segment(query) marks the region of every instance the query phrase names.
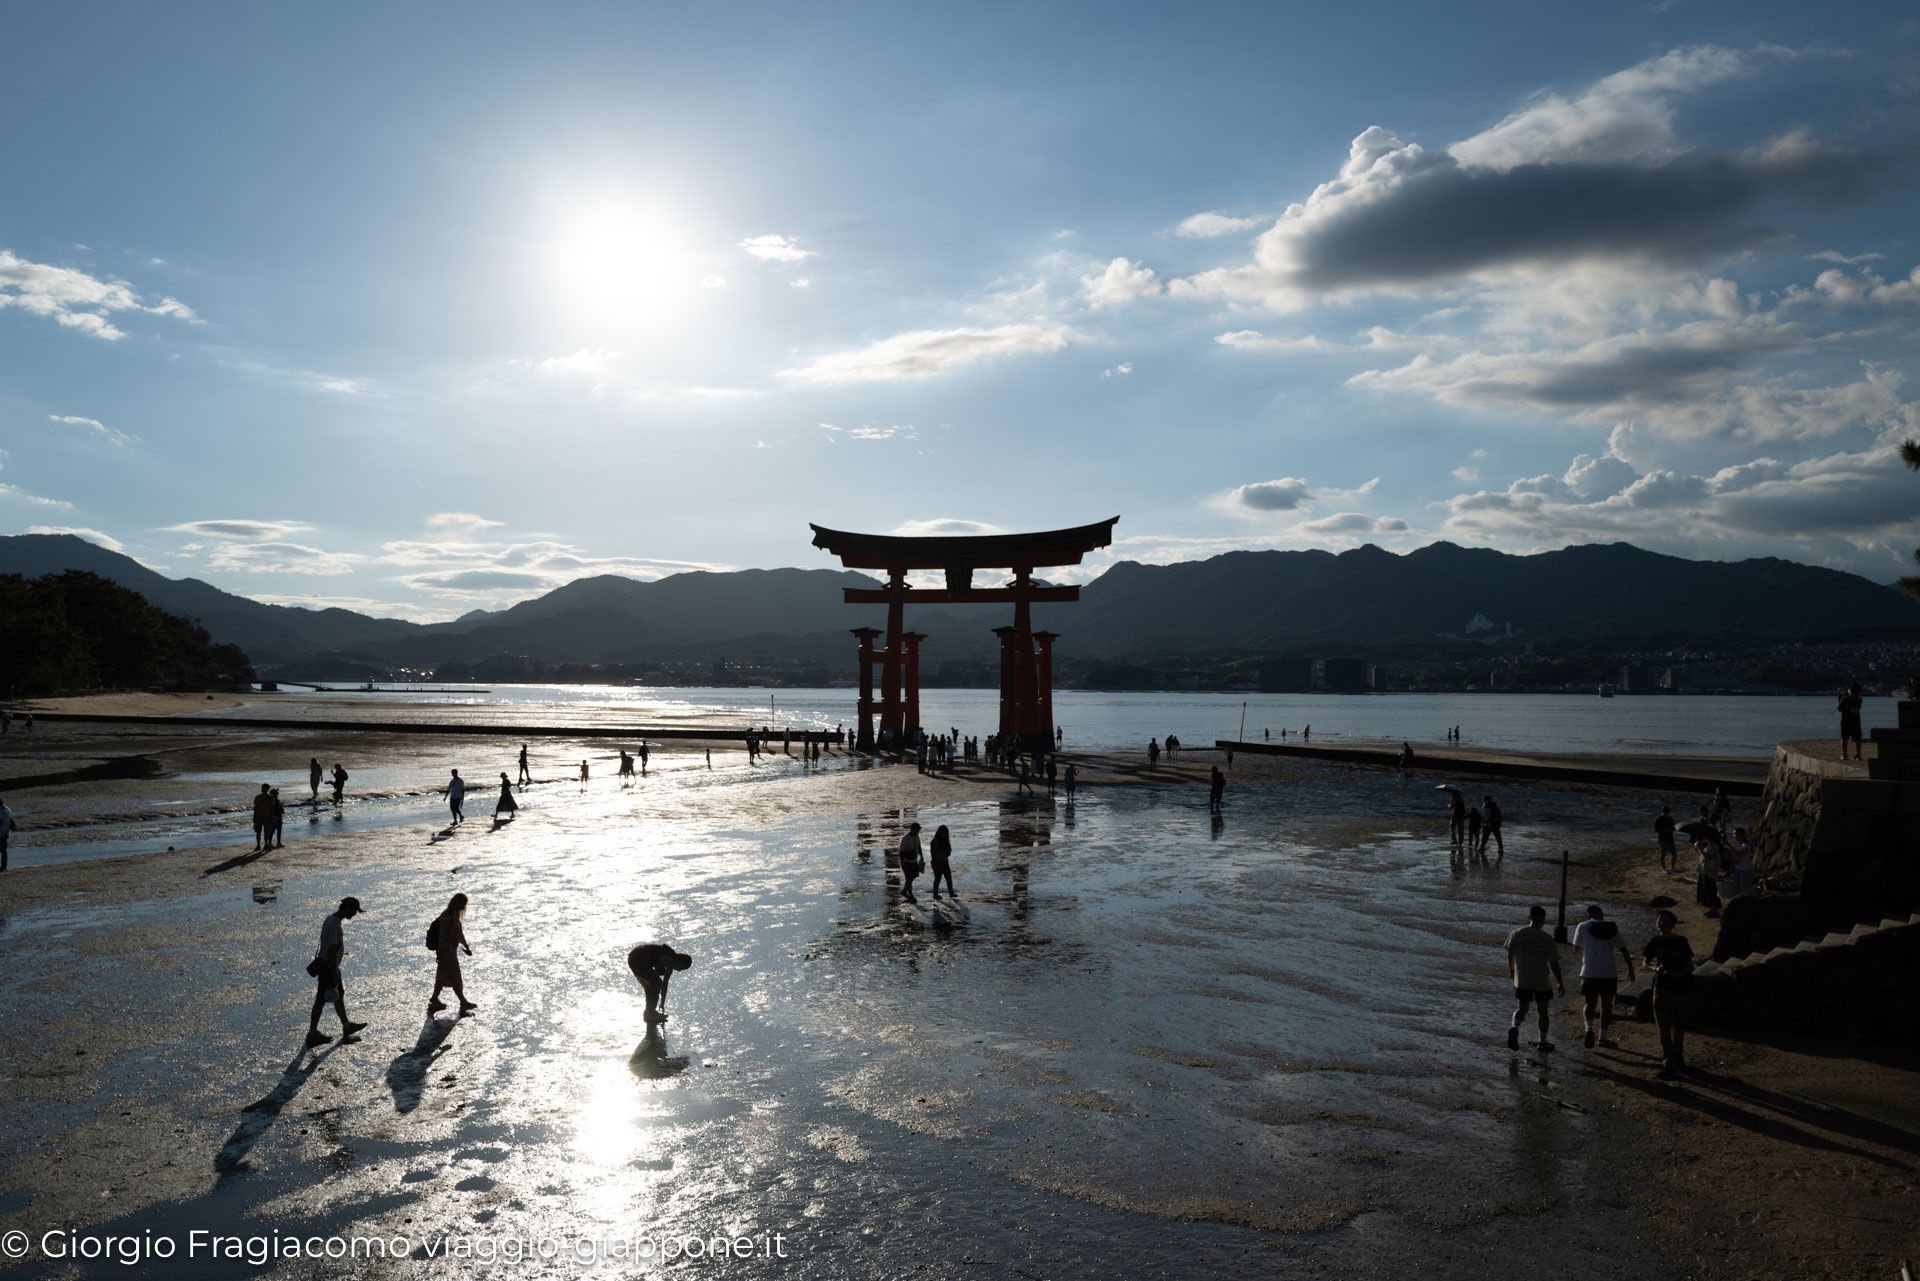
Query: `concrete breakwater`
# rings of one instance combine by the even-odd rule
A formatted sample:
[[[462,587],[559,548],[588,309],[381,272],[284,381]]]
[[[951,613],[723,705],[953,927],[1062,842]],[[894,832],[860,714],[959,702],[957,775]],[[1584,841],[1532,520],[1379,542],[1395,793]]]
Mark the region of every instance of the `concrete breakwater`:
[[[1702,761],[1699,773],[1639,768],[1622,758],[1543,760],[1534,756],[1418,752],[1410,762],[1403,761],[1399,752],[1374,748],[1319,747],[1304,745],[1216,740],[1216,750],[1388,768],[1400,768],[1452,775],[1474,775],[1582,783],[1708,794],[1722,788],[1731,796],[1760,797],[1764,785],[1760,780],[1715,767],[1722,763]]]

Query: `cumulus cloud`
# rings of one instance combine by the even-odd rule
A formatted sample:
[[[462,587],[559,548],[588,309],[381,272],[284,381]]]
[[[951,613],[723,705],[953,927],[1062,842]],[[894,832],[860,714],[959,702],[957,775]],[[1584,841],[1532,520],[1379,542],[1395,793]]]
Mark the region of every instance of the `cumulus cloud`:
[[[80,270],[25,260],[8,250],[0,249],[0,310],[9,307],[52,318],[60,324],[106,340],[116,340],[126,335],[109,318],[115,312],[145,313],[194,322],[198,319],[188,306],[166,296],[157,303],[147,304],[127,281],[98,277]]]
[[[1260,225],[1265,219],[1254,217],[1236,217],[1217,211],[1210,211],[1192,215],[1182,220],[1175,229],[1174,235],[1188,239],[1213,239],[1248,230]]]
[[[225,540],[250,540],[283,539],[292,534],[310,529],[309,525],[301,522],[239,519],[212,519],[189,522],[165,528],[167,532],[185,533],[197,537]]]
[[[1337,344],[1330,343],[1314,335],[1290,336],[1268,336],[1257,330],[1248,329],[1219,334],[1213,341],[1234,350],[1275,354],[1295,354],[1328,352],[1341,349]]]
[[[278,541],[259,542],[225,542],[214,548],[208,556],[209,567],[218,570],[257,573],[284,573],[329,576],[350,573],[364,557],[355,554],[331,552],[302,544]]]
[[[780,234],[769,234],[750,237],[738,243],[738,247],[751,256],[761,260],[785,263],[795,263],[816,255],[814,251],[800,248],[791,237]]]
[[[1347,512],[1302,522],[1293,527],[1296,533],[1316,538],[1327,538],[1404,533],[1409,531],[1408,523],[1398,518],[1372,516],[1359,513]]]
[[[50,535],[69,535],[79,537],[115,552],[124,552],[124,545],[121,541],[95,529],[83,527],[40,525],[32,525],[25,531],[29,534]]]
[[[1122,256],[1111,260],[1099,274],[1081,277],[1079,295],[1094,309],[1121,306],[1145,297],[1158,296],[1166,288],[1153,270]]]
[[[1857,265],[1862,263],[1884,259],[1885,255],[1877,252],[1868,252],[1851,256],[1829,249],[1804,255],[1810,261],[1827,261],[1842,265]]]
[[[1294,510],[1311,501],[1314,496],[1312,489],[1303,478],[1284,477],[1279,479],[1240,486],[1229,492],[1228,501],[1231,505],[1262,512],[1287,511]]]
[[[1810,561],[1849,561],[1871,571],[1880,557],[1861,553],[1907,546],[1920,534],[1920,513],[1913,501],[1910,475],[1901,464],[1894,444],[1789,462],[1763,455],[1706,472],[1654,467],[1640,472],[1613,455],[1576,458],[1563,476],[1544,475],[1515,480],[1504,490],[1465,492],[1446,501],[1446,535],[1525,548],[1620,540],[1691,556],[1777,554]]]
[[[784,377],[806,384],[830,385],[866,381],[925,378],[944,373],[957,366],[988,357],[1025,353],[1053,353],[1067,348],[1069,332],[1064,326],[1027,323],[985,328],[908,331],[852,351],[823,355],[803,366],[781,371]]]
[[[98,420],[81,416],[65,415],[49,415],[49,420],[56,423],[83,428],[118,446],[124,446],[134,441],[135,437],[108,427]]]
[[[1116,365],[1102,371],[1102,377],[1122,377],[1130,375],[1133,371],[1133,362],[1121,362]]]
[[[1891,308],[1920,307],[1920,267],[1916,267],[1906,278],[1888,282],[1876,273],[1867,270],[1854,277],[1836,268],[1820,272],[1811,290],[1793,287],[1787,291],[1786,300],[1790,304],[1814,301],[1837,307],[1856,306],[1875,306]]]
[[[1571,100],[1544,97],[1496,125],[1443,151],[1430,151],[1375,125],[1355,137],[1342,169],[1255,239],[1253,262],[1171,281],[1170,293],[1241,300],[1285,312],[1321,299],[1373,292],[1406,293],[1452,279],[1493,279],[1519,271],[1540,272],[1580,261],[1683,265],[1719,259],[1776,236],[1762,208],[1780,197],[1821,203],[1859,198],[1883,166],[1883,160],[1794,133],[1739,154],[1713,154],[1674,145],[1669,98],[1690,81],[1706,83],[1751,69],[1763,56],[1700,48],[1671,53],[1605,79]]]
[[[703,278],[701,282],[702,287],[713,289],[724,289],[728,287],[728,282],[725,276],[714,274]]]

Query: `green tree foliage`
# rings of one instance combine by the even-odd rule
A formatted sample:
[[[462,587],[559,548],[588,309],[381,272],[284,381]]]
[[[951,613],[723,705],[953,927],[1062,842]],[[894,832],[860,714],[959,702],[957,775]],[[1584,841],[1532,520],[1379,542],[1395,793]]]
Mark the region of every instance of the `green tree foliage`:
[[[18,694],[32,696],[62,689],[147,687],[164,681],[195,689],[227,680],[252,681],[255,675],[247,657],[236,645],[214,645],[208,632],[193,621],[163,612],[137,593],[89,572],[69,571],[32,579],[17,575],[0,575],[0,652],[8,656],[0,680]]]
[[[1903,441],[1899,448],[1901,460],[1912,470],[1920,471],[1920,441],[1909,439]],[[1905,593],[1916,598],[1920,598],[1920,576],[1908,576],[1901,579],[1899,585]],[[1920,563],[1920,549],[1916,549],[1914,556],[1916,563]]]

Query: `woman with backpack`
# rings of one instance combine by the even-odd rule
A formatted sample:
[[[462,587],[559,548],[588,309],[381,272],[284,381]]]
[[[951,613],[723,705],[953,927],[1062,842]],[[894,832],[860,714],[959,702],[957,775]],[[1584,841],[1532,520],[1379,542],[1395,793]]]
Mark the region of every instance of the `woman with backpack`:
[[[426,944],[436,955],[435,986],[428,1005],[430,1013],[447,1008],[439,995],[444,988],[451,988],[460,1004],[460,1013],[463,1017],[478,1006],[465,998],[458,953],[463,948],[470,957],[472,953],[465,937],[462,922],[468,903],[468,896],[464,893],[454,893],[440,917],[436,917],[427,931]]]

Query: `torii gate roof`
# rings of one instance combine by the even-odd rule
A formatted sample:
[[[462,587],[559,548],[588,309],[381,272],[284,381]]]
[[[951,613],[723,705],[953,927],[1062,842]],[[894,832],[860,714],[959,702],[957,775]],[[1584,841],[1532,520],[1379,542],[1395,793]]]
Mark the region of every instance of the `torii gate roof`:
[[[864,569],[1030,568],[1080,564],[1085,553],[1110,545],[1116,518],[1068,529],[1004,535],[906,537],[838,531],[813,524],[814,544],[839,557],[847,568]]]

